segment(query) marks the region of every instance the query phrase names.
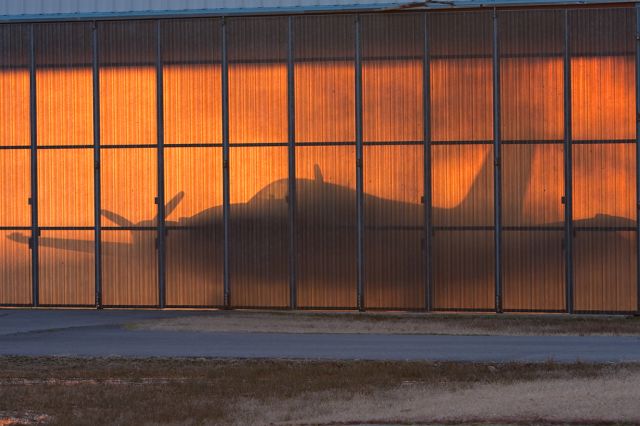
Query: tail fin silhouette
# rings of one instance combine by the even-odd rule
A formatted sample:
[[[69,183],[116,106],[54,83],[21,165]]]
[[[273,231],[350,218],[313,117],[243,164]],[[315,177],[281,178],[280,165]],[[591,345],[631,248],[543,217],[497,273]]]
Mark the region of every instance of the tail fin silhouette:
[[[534,146],[524,144],[519,146],[519,154],[516,158],[516,163],[511,165],[511,167],[519,167],[519,173],[510,174],[507,180],[502,179],[503,185],[502,190],[503,198],[508,197],[509,201],[503,204],[508,211],[509,217],[517,218],[521,218],[523,214],[525,196],[529,187],[533,167],[534,155]],[[494,163],[493,150],[488,150],[480,170],[476,176],[465,198],[454,208],[471,215],[476,214],[480,211],[493,211],[493,199],[489,199],[483,194],[493,193],[493,188],[488,192],[489,186],[493,185],[494,173],[493,167]]]

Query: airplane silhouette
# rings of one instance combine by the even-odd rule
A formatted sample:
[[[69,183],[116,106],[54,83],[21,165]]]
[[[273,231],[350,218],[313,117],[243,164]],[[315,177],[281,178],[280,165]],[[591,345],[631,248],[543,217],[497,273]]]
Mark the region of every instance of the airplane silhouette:
[[[356,194],[354,189],[326,182],[320,169],[316,164],[313,179],[296,179],[296,235],[303,240],[298,246],[296,256],[308,260],[315,254],[331,253],[329,264],[306,268],[302,264],[299,275],[312,274],[315,282],[336,281],[336,271],[354,271],[356,239]],[[237,279],[258,280],[266,286],[273,282],[286,282],[288,275],[288,182],[286,178],[271,183],[256,193],[247,203],[231,204],[229,220],[230,237],[229,254]],[[395,265],[392,276],[383,272],[366,276],[367,282],[391,283],[401,287],[415,281],[415,265],[423,265],[424,255],[422,250],[424,205],[386,199],[365,193],[365,258],[374,265]],[[168,244],[182,255],[173,257],[173,261],[185,262],[203,278],[216,274],[222,257],[223,206],[214,206],[189,217],[166,221]],[[478,209],[477,203],[492,203],[486,211],[493,212],[493,201],[480,199],[476,194],[485,194],[493,172],[491,155],[487,155],[464,200],[452,208],[431,208],[434,221],[451,216],[469,219]],[[575,228],[603,227],[624,229],[635,227],[635,221],[623,217],[599,214],[593,217],[574,221]],[[130,243],[102,241],[102,251],[105,256],[127,255],[127,246],[149,244],[149,239],[155,239],[155,233],[132,231]],[[43,237],[39,239],[39,247],[94,253],[94,241]],[[460,237],[452,244],[480,261],[491,265],[494,253],[487,250],[479,238]],[[533,233],[532,238],[540,238],[540,243],[531,244],[537,249],[529,254],[539,263],[558,262],[558,249],[549,247],[552,242],[542,233]],[[156,227],[159,217],[135,223],[112,211],[101,210],[104,217],[121,227]],[[168,219],[185,196],[181,190],[165,205],[165,214]],[[602,242],[614,256],[614,248],[624,239],[616,233],[607,236]],[[525,177],[515,191],[526,191],[531,175],[531,161],[524,172]],[[16,232],[7,236],[10,240],[28,245],[29,236]],[[565,222],[540,224],[542,226],[561,229]],[[470,282],[480,278],[461,274],[458,279]],[[523,206],[512,206],[516,215],[521,215]],[[504,269],[503,274],[519,273]],[[375,250],[384,246],[387,250]]]

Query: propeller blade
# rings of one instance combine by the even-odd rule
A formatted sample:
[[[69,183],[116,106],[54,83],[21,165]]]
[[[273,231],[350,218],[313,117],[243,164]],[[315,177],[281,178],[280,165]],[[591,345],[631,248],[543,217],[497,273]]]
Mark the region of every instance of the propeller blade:
[[[6,236],[7,239],[20,243],[27,244],[29,243],[29,237],[24,235],[18,232],[14,232]]]
[[[181,191],[175,195],[165,206],[165,218],[171,215],[171,214],[177,207],[184,197],[185,194],[184,191]]]
[[[130,227],[134,226],[134,224],[124,217],[116,213],[112,212],[108,210],[103,210],[102,209],[101,214],[111,221],[120,226],[125,227]]]

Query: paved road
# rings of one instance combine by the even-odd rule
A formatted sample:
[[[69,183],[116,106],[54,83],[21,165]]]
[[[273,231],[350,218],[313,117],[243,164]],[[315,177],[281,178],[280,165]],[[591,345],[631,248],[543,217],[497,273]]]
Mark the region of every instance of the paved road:
[[[237,333],[173,332],[126,329],[125,324],[142,320],[180,316],[185,314],[177,311],[63,311],[0,310],[0,355],[57,356],[190,357],[251,358],[357,359],[384,360],[446,360],[469,361],[525,361],[540,362],[550,360],[569,362],[579,360],[590,362],[640,361],[640,337],[581,336],[446,336],[424,335],[327,334]]]

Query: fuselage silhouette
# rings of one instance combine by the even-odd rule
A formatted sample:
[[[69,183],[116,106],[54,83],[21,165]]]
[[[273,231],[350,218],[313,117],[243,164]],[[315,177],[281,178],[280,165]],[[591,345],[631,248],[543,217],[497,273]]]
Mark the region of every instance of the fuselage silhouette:
[[[315,267],[299,266],[299,276],[313,274],[316,281],[336,280],[336,271],[356,271],[356,193],[354,189],[326,182],[316,164],[314,179],[296,179],[296,256],[301,263],[315,263]],[[235,279],[260,280],[266,283],[277,281],[286,282],[288,274],[289,212],[289,184],[287,178],[273,182],[256,193],[248,202],[229,205],[229,257]],[[415,279],[415,266],[424,263],[424,206],[419,203],[400,202],[367,194],[364,187],[365,262],[379,265],[394,264],[394,275],[370,274],[365,278],[370,282],[392,280],[399,285]],[[182,262],[181,268],[190,268],[203,278],[221,273],[224,229],[222,206],[215,206],[188,217],[176,218],[171,217],[185,194],[179,191],[165,206],[167,234],[167,262]],[[466,196],[459,204],[451,208],[432,208],[433,224],[445,222],[448,216],[471,222],[479,210],[489,212],[493,224],[493,200],[482,199],[493,172],[491,155],[487,155]],[[127,244],[149,244],[149,239],[156,239],[156,233],[131,231],[130,243],[104,241],[101,248],[104,256],[128,255],[131,251],[123,250]],[[93,241],[41,237],[38,245],[44,249],[57,249],[94,253]],[[628,218],[599,214],[594,217],[575,221],[575,227],[631,228],[636,223]],[[476,237],[458,239],[459,248],[471,256],[491,264],[494,254]],[[531,244],[537,249],[529,254],[538,262],[557,261],[558,251],[543,233],[533,233],[532,238],[541,238],[540,244]],[[116,212],[103,210],[101,215],[120,227],[148,227],[157,225],[157,217],[134,224]],[[614,231],[601,243],[614,248],[623,239]],[[532,173],[530,160],[521,185],[514,191],[526,191]],[[18,243],[28,244],[28,235],[13,233],[6,237]],[[563,228],[564,222],[538,224],[552,228]],[[512,206],[511,214],[522,214],[522,205]],[[463,279],[474,279],[463,275]]]

